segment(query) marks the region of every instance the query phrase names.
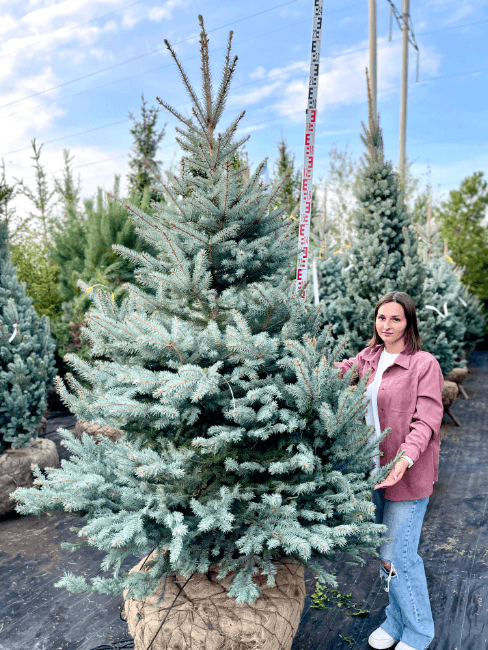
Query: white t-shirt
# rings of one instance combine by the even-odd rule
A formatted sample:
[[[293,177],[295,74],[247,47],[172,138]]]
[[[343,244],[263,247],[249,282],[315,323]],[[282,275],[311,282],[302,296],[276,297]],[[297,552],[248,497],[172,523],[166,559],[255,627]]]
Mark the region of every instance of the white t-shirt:
[[[369,437],[369,444],[373,443],[379,439],[381,435],[381,429],[378,416],[377,397],[383,374],[386,369],[391,366],[399,355],[390,353],[383,349],[379,361],[375,377],[373,382],[367,386],[366,395],[368,399],[368,409],[365,417],[367,425],[374,425],[375,429],[374,433]],[[376,474],[380,468],[380,458],[379,455],[372,459],[372,468],[370,475]],[[379,453],[379,441],[377,444],[377,450]]]

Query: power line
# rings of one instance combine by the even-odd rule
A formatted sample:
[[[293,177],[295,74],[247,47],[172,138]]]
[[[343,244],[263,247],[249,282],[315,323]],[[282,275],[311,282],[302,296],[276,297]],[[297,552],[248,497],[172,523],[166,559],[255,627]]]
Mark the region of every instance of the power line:
[[[52,101],[50,104],[58,103],[65,99],[104,88],[136,77],[140,77],[151,72],[159,71],[173,65],[170,63],[165,65],[154,68],[117,79],[117,80],[108,82],[104,84],[67,95]],[[240,41],[234,42],[234,46],[242,44],[254,39],[264,36],[305,23],[310,23],[308,18],[302,21],[298,21],[280,28],[262,33]],[[326,16],[358,6],[363,4],[363,2],[357,2],[357,3],[340,8],[323,15]],[[2,119],[19,114],[17,110],[16,112],[1,116]],[[183,63],[199,57],[199,55],[195,55],[184,60]],[[225,47],[211,49],[211,53],[224,49]],[[27,107],[26,111],[31,110]]]
[[[58,103],[66,99],[94,91],[103,88],[132,79],[135,77],[140,77],[153,72],[163,70],[172,66],[172,62],[168,64],[140,72],[117,79],[114,81],[109,81],[98,86],[94,86],[85,90],[81,90],[78,92],[63,96],[51,101],[47,105]],[[290,27],[295,27],[304,23],[309,23],[311,19],[307,18],[305,20],[301,20],[266,32],[263,32],[242,40],[234,42],[234,47],[261,37],[281,31],[285,29],[290,29]],[[356,2],[355,4],[345,6],[323,15],[326,16],[363,4],[363,2]],[[15,112],[0,116],[0,119],[18,115],[19,111],[16,110]],[[186,58],[182,63],[198,58],[201,55],[195,54],[197,55]],[[210,53],[225,49],[225,47],[218,47],[213,49],[212,49]],[[29,107],[19,112],[31,111]],[[359,52],[363,50],[352,50],[355,52]],[[250,82],[254,84],[259,82]],[[347,53],[351,55],[351,52]],[[338,56],[344,56],[343,54]],[[337,58],[336,56],[331,58]]]
[[[43,144],[47,144],[75,136],[95,131],[103,130],[103,129],[129,122],[129,119],[124,119],[97,127],[92,128],[66,135],[44,142]],[[488,68],[483,68],[483,69],[451,74],[432,77],[424,82],[420,83],[428,83],[434,80],[453,77],[458,76],[464,76],[484,72],[488,70]],[[137,73],[128,77],[123,78],[107,84],[104,84],[96,88],[83,91],[67,96],[69,97],[86,92],[104,87],[111,84],[118,83],[127,79],[144,74],[170,66],[170,64],[164,66],[160,66],[157,68],[152,69],[143,73]],[[287,74],[290,72],[301,71],[306,69],[309,65],[305,65],[290,71],[284,71],[281,73],[274,75],[263,80],[264,83],[268,83],[273,80]],[[463,27],[488,21],[488,20],[479,21],[443,28],[429,32],[425,32],[421,34],[432,33],[445,30],[459,27]],[[329,59],[333,60],[345,56],[355,53],[367,50],[369,48],[359,48],[361,49],[354,50],[332,57],[324,57],[322,61]],[[270,33],[284,29],[288,28],[286,27],[277,30],[273,30],[269,32],[252,37],[249,39],[244,39],[243,41],[239,41],[236,45],[241,44],[250,40],[257,37],[261,37]],[[26,150],[30,149],[29,146],[20,149],[0,154],[2,156],[6,156]],[[349,5],[340,9],[329,12],[325,15],[328,15],[342,10],[351,8],[364,3],[360,2],[353,5]],[[233,90],[237,90],[240,88],[251,85],[256,85],[258,82],[249,82],[239,85]],[[274,118],[270,121],[291,115],[300,113],[300,111],[289,114],[285,114],[276,118]],[[232,23],[228,23],[227,25],[222,26],[210,31],[216,31],[217,29],[221,29],[227,26]],[[398,87],[388,87],[383,89],[387,91],[395,89]],[[252,16],[246,17],[238,20],[237,22],[244,20],[258,14],[253,14]],[[308,22],[308,19],[299,22],[292,25],[295,26],[304,22]],[[215,48],[213,51],[219,50],[224,48]],[[266,123],[270,120],[266,120],[260,123]],[[196,58],[198,55],[185,60]],[[94,164],[96,163],[88,163],[88,165]],[[56,172],[49,172],[52,173],[58,173]],[[132,6],[131,4],[126,6]],[[270,11],[270,9],[264,11]],[[143,0],[139,0],[142,2]]]
[[[62,136],[48,141],[43,142],[43,145],[48,144],[71,137],[91,132],[97,131],[117,125],[127,123],[131,119],[124,119],[104,125],[97,127],[92,128]],[[20,152],[32,148],[29,146],[23,148],[2,154],[0,156],[5,156]]]
[[[48,144],[75,136],[95,131],[103,130],[103,129],[129,122],[130,118],[121,120],[100,126],[76,132],[43,142],[43,144]],[[481,73],[488,71],[488,68],[475,70],[436,76],[420,82],[421,85],[433,81],[460,76],[464,76]],[[28,146],[20,149],[0,154],[1,157],[7,156],[16,153],[30,149],[32,147]],[[401,86],[391,86],[381,89],[381,92],[398,89]],[[279,119],[287,116],[301,113],[303,111],[297,111],[290,114],[282,115],[272,120]],[[236,87],[234,90],[250,85],[246,83]],[[271,81],[276,77],[271,77],[265,81]],[[330,58],[340,58],[338,57],[325,57],[325,59]],[[285,72],[281,74],[289,74]],[[280,75],[276,75],[277,79]],[[254,127],[258,125],[250,125]]]
[[[124,9],[140,4],[146,0],[136,0],[138,1],[130,4],[102,15],[96,17],[90,20],[67,29],[62,29],[60,33],[67,33],[73,31],[91,23],[124,10]],[[5,57],[10,56],[19,52],[42,43],[52,40],[58,37],[58,35],[54,35],[37,41],[29,44],[25,46],[4,54],[0,55],[0,59]]]
[[[170,64],[140,72],[111,81],[101,85],[66,95],[51,102],[52,103],[58,103],[66,99],[101,89],[136,77],[140,77],[153,72],[158,71],[170,66]],[[244,40],[235,42],[236,46],[254,39],[258,38],[302,24],[309,21],[309,18],[283,27],[256,35]],[[440,32],[447,30],[471,26],[483,23],[488,22],[488,18],[484,20],[444,27],[426,32],[421,32],[416,35],[420,36]],[[336,59],[356,53],[367,51],[369,48],[360,48],[358,49],[349,51],[339,55],[327,57],[323,59]],[[324,17],[359,5],[363,5],[363,1],[324,14]],[[0,117],[5,118],[15,115],[19,115],[17,111]],[[197,56],[187,58],[184,62],[199,57]],[[400,40],[401,36],[397,37],[393,37],[392,41]],[[214,52],[225,48],[216,48],[211,52]],[[253,84],[259,82],[249,82]],[[24,110],[31,110],[29,108]]]
[[[483,20],[457,25],[448,26],[434,30],[425,32],[421,32],[417,34],[419,35],[417,36],[430,34],[448,30],[458,28],[475,25],[483,23],[488,22],[488,19],[483,19]]]
[[[167,64],[141,73],[137,73],[100,86],[66,96],[71,97],[105,87],[112,84],[121,82],[134,77],[139,77],[150,72],[163,69],[172,66],[172,63]],[[47,144],[74,136],[111,127],[119,124],[126,123],[131,120],[125,119],[119,121],[62,136],[42,143]],[[290,27],[288,25],[281,28],[253,36],[233,44],[236,46],[245,43],[249,41]],[[361,2],[326,13],[328,15],[364,4]],[[30,145],[20,149],[0,154],[0,156],[6,156],[30,149]],[[254,85],[260,82],[253,81],[248,83],[241,84],[233,89],[235,90],[250,85]],[[289,71],[284,71],[267,79],[271,80],[289,74]],[[308,18],[303,21],[293,23],[292,27],[309,21]],[[300,66],[292,71],[308,69],[308,63],[307,66]],[[185,59],[184,64],[189,60],[200,57],[196,55]],[[221,47],[211,50],[211,54],[217,51],[226,48]],[[16,115],[19,113],[15,112],[2,117],[2,119],[6,118],[12,115]],[[324,57],[323,61],[330,58],[340,58],[338,57]]]
[[[13,105],[26,100],[79,81],[102,73],[159,52],[165,50],[165,46],[147,53],[136,56],[108,67],[62,83],[48,89],[42,90],[25,97],[12,101],[0,106],[2,108]],[[211,33],[237,23],[274,10],[296,2],[299,0],[288,0],[288,1],[264,10],[231,22],[216,28],[207,31],[207,33]],[[193,39],[190,37],[174,44],[174,46],[188,42]]]
[[[248,125],[244,130],[249,129],[281,119],[285,117],[291,117],[295,115],[303,114],[303,110],[298,110],[296,111],[288,112],[275,117],[262,120],[257,124]],[[462,73],[456,73],[448,75],[442,75],[419,82],[420,85],[441,79],[449,78],[455,76],[464,76],[478,73],[487,72],[488,68],[482,68],[484,69],[475,70]],[[121,159],[119,155],[117,157],[95,162],[83,164],[72,168],[76,169],[117,159]],[[386,87],[382,90],[384,91],[396,90],[402,86],[400,85]],[[175,146],[175,143],[171,143],[160,147],[161,150],[165,150]],[[442,142],[424,142],[423,145],[432,146],[445,143]],[[64,171],[60,169],[55,171],[47,172],[46,175],[50,175]],[[36,176],[32,176],[25,179],[28,180]],[[486,144],[479,142],[480,145],[486,146]],[[106,125],[106,127],[99,127],[101,128],[105,128],[112,125]]]

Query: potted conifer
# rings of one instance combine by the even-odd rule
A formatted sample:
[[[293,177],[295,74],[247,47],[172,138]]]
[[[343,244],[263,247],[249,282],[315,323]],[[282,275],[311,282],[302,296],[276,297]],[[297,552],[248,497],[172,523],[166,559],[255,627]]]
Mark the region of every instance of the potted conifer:
[[[386,526],[373,524],[374,510],[370,500],[372,486],[387,475],[397,457],[374,478],[368,476],[375,447],[367,443],[371,430],[365,423],[365,378],[353,387],[354,368],[342,378],[333,363],[343,357],[344,340],[334,343],[317,310],[298,297],[287,271],[297,252],[296,235],[284,208],[273,209],[276,188],[270,193],[259,179],[264,162],[251,174],[243,174],[237,153],[247,138],[234,138],[243,113],[222,132],[217,132],[238,58],[231,58],[231,32],[218,92],[213,92],[206,34],[202,17],[200,38],[203,97],[198,98],[172,47],[167,43],[192,102],[192,117],[185,117],[163,101],[159,100],[180,122],[178,141],[183,151],[179,172],[167,183],[160,179],[155,188],[166,200],[153,205],[153,216],[128,203],[124,203],[140,235],[162,252],[156,257],[113,244],[113,250],[138,264],[137,278],[148,290],[127,282],[128,297],[118,307],[107,291],[97,286],[86,332],[94,358],[104,356],[92,366],[72,354],[66,358],[86,384],[66,375],[73,392],[57,377],[58,390],[78,419],[120,429],[125,433],[113,441],[102,435],[97,443],[85,434],[80,442],[71,432],[60,430],[73,456],[45,478],[38,472],[35,488],[16,490],[19,512],[37,513],[54,509],[82,514],[79,543],[104,550],[103,570],[113,569],[113,578],[100,575],[90,580],[68,572],[58,584],[72,592],[124,593],[128,621],[137,649],[211,648],[289,649],[299,621],[304,599],[303,567],[310,567],[322,583],[338,584],[319,561],[340,551],[362,564],[361,551],[374,555]],[[133,571],[122,571],[121,564],[132,554],[142,558]]]

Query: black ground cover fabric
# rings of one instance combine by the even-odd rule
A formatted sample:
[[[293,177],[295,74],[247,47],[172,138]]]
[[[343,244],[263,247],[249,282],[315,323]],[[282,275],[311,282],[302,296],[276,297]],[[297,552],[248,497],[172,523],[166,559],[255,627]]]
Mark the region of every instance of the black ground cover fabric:
[[[445,417],[441,430],[439,478],[428,506],[419,546],[419,553],[424,562],[436,631],[430,650],[485,650],[488,646],[488,449],[488,351],[475,351],[470,360],[470,372],[464,384],[470,400],[457,399],[452,409],[463,425],[459,430]],[[96,594],[71,594],[54,586],[66,570],[91,576],[99,569],[102,553],[90,548],[82,548],[73,553],[59,547],[62,541],[76,541],[76,534],[68,530],[82,521],[64,514],[32,516],[21,516],[14,513],[0,519],[0,650],[88,650],[129,636],[126,624],[119,617],[122,598]],[[351,615],[352,608],[334,606],[326,610],[310,608],[310,596],[315,586],[313,574],[306,572],[307,597],[300,626],[292,650],[368,650],[368,635],[383,622],[388,595],[380,584],[378,561],[368,556],[364,567],[345,565],[339,553],[336,560],[327,565],[335,569],[340,591],[351,594],[351,601],[370,613],[359,616]],[[67,413],[49,418],[45,435],[57,444],[60,458],[68,458],[68,452],[60,443],[59,427],[74,428],[75,417]],[[127,567],[135,565],[138,558],[127,558]]]

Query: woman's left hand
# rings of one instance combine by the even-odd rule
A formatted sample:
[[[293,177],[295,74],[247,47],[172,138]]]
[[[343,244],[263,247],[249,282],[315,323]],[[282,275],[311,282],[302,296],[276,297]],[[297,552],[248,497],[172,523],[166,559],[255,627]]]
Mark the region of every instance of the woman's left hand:
[[[397,462],[384,482],[375,486],[374,488],[375,490],[380,488],[389,487],[394,485],[400,481],[409,465],[409,461],[403,458]]]

